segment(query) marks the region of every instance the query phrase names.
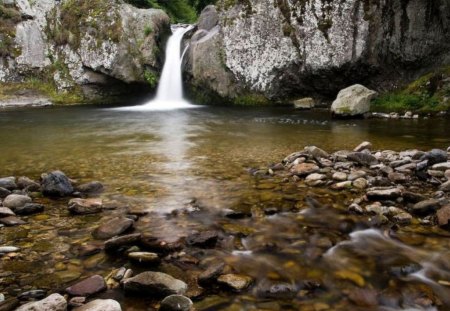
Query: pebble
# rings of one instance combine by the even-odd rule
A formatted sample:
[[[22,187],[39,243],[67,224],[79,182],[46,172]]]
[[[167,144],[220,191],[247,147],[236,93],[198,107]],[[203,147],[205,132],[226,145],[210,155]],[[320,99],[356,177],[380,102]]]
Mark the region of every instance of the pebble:
[[[346,181],[348,177],[348,175],[346,173],[342,172],[335,172],[332,176],[333,179],[339,181]]]
[[[358,178],[352,182],[352,186],[358,189],[363,189],[367,188],[368,184],[367,180],[364,178]]]
[[[395,199],[401,196],[403,194],[402,193],[401,189],[397,188],[369,188],[366,194],[369,200],[388,200]]]

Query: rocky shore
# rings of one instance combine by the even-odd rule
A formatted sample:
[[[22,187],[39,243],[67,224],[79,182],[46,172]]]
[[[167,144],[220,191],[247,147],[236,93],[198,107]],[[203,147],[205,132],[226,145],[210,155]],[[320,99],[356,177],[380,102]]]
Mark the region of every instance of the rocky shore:
[[[255,230],[250,227],[240,227],[239,222],[244,219],[259,219],[283,213],[276,207],[267,207],[260,211],[252,209],[251,213],[234,210],[221,211],[219,218],[227,219],[228,224],[192,231],[184,236],[164,238],[135,225],[147,217],[148,211],[124,206],[125,212],[103,221],[91,232],[92,238],[76,247],[77,256],[91,258],[103,252],[117,266],[102,274],[96,273],[62,284],[62,288],[30,288],[11,296],[6,293],[0,295],[0,310],[122,310],[121,304],[114,297],[118,294],[133,297],[151,297],[151,308],[162,310],[192,310],[194,301],[201,301],[198,310],[211,310],[224,302],[215,294],[224,293],[231,295],[249,292],[266,299],[303,299],[323,290],[327,282],[314,279],[305,279],[296,284],[272,280],[268,282],[247,274],[219,256],[220,251],[228,250],[233,236],[250,237]],[[250,169],[250,173],[257,179],[285,185],[291,184],[312,189],[322,188],[344,193],[351,198],[347,213],[363,219],[371,227],[390,229],[412,225],[450,229],[450,150],[433,149],[429,151],[407,150],[399,152],[388,150],[374,150],[371,143],[363,142],[352,151],[342,150],[330,153],[315,146],[309,146],[264,169]],[[103,200],[100,195],[104,187],[100,182],[78,183],[59,171],[43,174],[38,182],[26,177],[0,177],[0,226],[22,226],[29,222],[27,215],[41,213],[47,208],[38,200],[43,196],[66,205],[66,213],[72,217],[112,212],[117,206]],[[357,287],[343,294],[352,304],[373,306],[378,304],[377,292],[372,289],[357,289],[365,285],[364,278],[354,272],[339,270],[334,275],[339,279],[348,281]],[[21,254],[21,248],[13,244],[0,245],[1,262],[12,262]],[[315,251],[307,256],[315,259],[324,255],[316,249],[328,249],[339,242],[324,238],[307,242]],[[202,208],[194,199],[179,211],[167,215],[167,219],[188,215],[202,214]],[[419,301],[424,306],[441,302],[434,297]],[[262,250],[277,250],[276,245],[265,243]],[[308,206],[313,209],[319,203],[307,197]],[[259,184],[259,188],[271,190],[273,186]],[[301,215],[301,208],[290,212],[294,215]],[[335,226],[331,223],[325,226],[333,231]],[[347,232],[340,223],[338,231]],[[312,310],[324,305],[315,303]]]

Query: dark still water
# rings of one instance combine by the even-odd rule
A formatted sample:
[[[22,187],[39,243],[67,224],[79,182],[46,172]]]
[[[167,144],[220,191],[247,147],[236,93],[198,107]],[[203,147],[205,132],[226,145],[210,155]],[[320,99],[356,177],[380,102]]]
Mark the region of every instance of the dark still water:
[[[211,260],[221,258],[236,272],[253,277],[253,287],[242,293],[232,293],[216,288],[203,291],[190,284],[191,294],[198,310],[367,310],[367,301],[375,291],[378,295],[377,302],[386,310],[438,310],[433,307],[424,307],[423,299],[437,300],[439,310],[446,310],[448,266],[450,241],[445,231],[412,225],[401,228],[395,241],[377,230],[355,227],[352,233],[342,229],[342,224],[360,221],[357,217],[345,213],[350,200],[342,193],[258,180],[247,172],[249,168],[264,167],[307,145],[315,145],[329,152],[353,148],[365,139],[373,143],[375,149],[402,150],[412,148],[426,149],[450,147],[450,118],[411,120],[331,120],[326,112],[303,112],[285,108],[226,108],[212,107],[167,111],[119,111],[89,106],[0,111],[0,176],[27,176],[37,180],[41,173],[58,169],[80,182],[101,181],[107,187],[102,199],[121,203],[120,208],[92,216],[71,216],[67,213],[65,200],[55,201],[40,199],[47,207],[44,213],[23,218],[29,223],[18,227],[1,228],[0,245],[15,245],[22,249],[16,258],[2,258],[0,269],[3,276],[0,291],[10,298],[28,289],[40,288],[54,290],[85,276],[96,274],[108,275],[113,269],[129,263],[121,255],[113,256],[102,253],[81,258],[76,250],[80,245],[96,242],[90,233],[102,222],[126,212],[126,207],[139,208],[150,213],[136,221],[136,229],[162,238],[171,239],[186,236],[194,230],[215,229],[227,237],[217,249],[186,251],[200,263],[186,267],[166,261],[158,269],[191,283]],[[157,302],[149,298],[123,296],[119,289],[102,294],[120,300],[124,310],[152,310]],[[284,211],[276,216],[233,219],[222,217],[226,208],[254,214],[271,207]],[[406,277],[395,273],[399,267],[411,264],[430,265],[439,276],[430,281],[419,269]],[[271,283],[300,289],[292,295],[266,294]],[[174,210],[182,210],[193,198],[201,209],[199,215],[168,214]],[[314,194],[327,208],[311,211],[303,200],[307,194]],[[146,270],[146,266],[135,266],[135,271]],[[290,212],[294,207],[302,212]]]

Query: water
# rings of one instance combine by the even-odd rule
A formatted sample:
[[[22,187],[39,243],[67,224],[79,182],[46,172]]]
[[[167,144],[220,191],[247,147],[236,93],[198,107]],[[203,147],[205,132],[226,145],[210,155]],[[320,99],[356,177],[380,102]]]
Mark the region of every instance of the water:
[[[177,25],[172,27],[173,33],[168,40],[166,48],[165,62],[159,82],[156,97],[155,99],[143,105],[128,107],[116,108],[116,110],[141,111],[155,111],[179,109],[195,108],[196,106],[191,104],[183,98],[182,71],[182,62],[184,54],[181,50],[181,42],[185,33],[191,30],[194,26],[188,26],[186,27]]]
[[[198,309],[225,310],[448,310],[448,298],[450,234],[444,230],[414,224],[385,232],[370,229],[370,223],[365,216],[349,215],[346,211],[350,198],[345,194],[324,189],[311,189],[275,180],[252,177],[247,170],[251,168],[264,167],[305,146],[314,144],[328,151],[353,148],[364,140],[372,141],[374,148],[400,150],[411,148],[445,148],[450,145],[450,119],[414,120],[331,120],[327,112],[301,112],[286,108],[236,108],[210,107],[164,111],[116,111],[90,106],[9,111],[0,110],[0,176],[25,175],[37,180],[42,172],[59,169],[80,182],[99,180],[107,187],[102,199],[145,210],[151,213],[137,221],[136,228],[170,240],[189,234],[192,230],[218,229],[227,237],[216,250],[188,251],[189,255],[201,260],[199,265],[182,264],[173,259],[158,269],[190,282],[213,259],[222,258],[236,271],[253,277],[256,283],[249,291],[239,294],[214,288],[195,300]],[[47,206],[45,213],[24,217],[28,224],[18,227],[0,229],[0,245],[17,245],[23,250],[13,259],[0,258],[0,292],[9,297],[31,288],[53,289],[62,287],[78,278],[99,273],[106,276],[111,270],[127,263],[126,259],[102,253],[81,258],[77,253],[80,245],[94,242],[91,233],[99,223],[126,212],[125,207],[95,215],[76,217],[67,214],[67,200],[53,201],[37,198]],[[118,299],[125,310],[153,310],[157,302],[150,298],[124,297],[119,289],[102,295]],[[287,284],[299,290],[294,297],[269,297],[260,289],[268,284]],[[367,290],[364,295],[376,294],[378,306],[362,307],[354,302],[356,290]],[[221,215],[226,208],[253,214],[251,218],[229,219]],[[307,195],[314,195],[324,208],[310,207],[305,199]],[[194,213],[184,213],[194,198],[201,211]],[[276,208],[280,213],[266,218],[262,210],[267,208]],[[437,306],[423,307],[428,298],[443,302]],[[137,272],[150,268],[132,265]]]

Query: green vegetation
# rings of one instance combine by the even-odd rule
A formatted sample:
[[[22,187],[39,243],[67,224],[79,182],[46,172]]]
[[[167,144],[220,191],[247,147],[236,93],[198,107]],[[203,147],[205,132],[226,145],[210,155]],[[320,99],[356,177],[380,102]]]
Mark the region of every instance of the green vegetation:
[[[127,0],[125,1],[137,7],[146,8],[150,8],[161,9],[167,12],[171,19],[171,23],[194,23],[197,19],[198,15],[204,7],[210,4],[215,3],[215,0]]]
[[[0,2],[0,57],[11,56],[15,56],[20,55],[20,50],[16,49],[14,41],[15,35],[15,30],[16,24],[22,20],[20,13],[15,7],[7,6]]]
[[[152,25],[146,25],[144,29],[144,32],[145,36],[149,36],[153,31],[152,27],[150,26]]]
[[[151,88],[155,88],[159,80],[158,76],[154,73],[151,71],[146,70],[144,73],[144,77],[146,81]]]
[[[403,89],[394,92],[383,94],[372,102],[371,108],[373,111],[390,112],[403,112],[409,110],[425,113],[446,110],[450,109],[450,83],[444,81],[450,77],[450,66],[449,66],[423,76],[413,82]]]

